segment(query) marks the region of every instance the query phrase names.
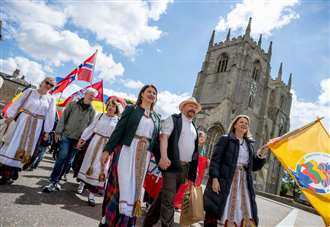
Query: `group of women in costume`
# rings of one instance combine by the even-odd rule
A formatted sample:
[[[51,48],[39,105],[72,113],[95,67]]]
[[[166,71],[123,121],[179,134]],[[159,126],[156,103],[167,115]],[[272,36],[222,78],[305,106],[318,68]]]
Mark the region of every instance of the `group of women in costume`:
[[[105,187],[100,226],[122,227],[127,226],[136,226],[137,218],[142,215],[143,185],[149,162],[152,155],[159,145],[159,136],[161,132],[161,123],[160,116],[155,110],[158,92],[154,85],[145,85],[140,91],[135,105],[128,105],[122,113],[119,104],[115,101],[111,100],[106,103],[106,112],[98,114],[90,125],[84,130],[76,148],[86,150],[77,178],[80,182],[78,190],[80,194],[85,187],[89,192],[88,200],[91,205],[95,205],[94,194],[100,189]],[[253,141],[249,132],[250,122],[248,116],[240,115],[234,119],[227,135],[222,136],[214,148],[213,155],[210,161],[209,176],[204,194],[205,218],[204,226],[217,226],[217,222],[227,226],[254,226],[258,224],[257,211],[251,171],[260,170],[265,162],[265,157],[261,155],[260,151],[254,152]],[[17,125],[10,142],[2,145],[0,149],[0,173],[1,181],[5,181],[18,178],[18,172],[31,163],[36,155],[36,149],[41,140],[46,140],[54,124],[56,109],[55,102],[48,92],[55,84],[54,78],[48,77],[40,85],[38,89],[27,89],[19,99],[9,108],[6,123],[16,120]],[[208,161],[204,159],[203,166],[208,165]],[[199,176],[198,182],[199,186],[203,180]],[[202,148],[200,155],[206,156]],[[201,172],[205,173],[205,167]]]

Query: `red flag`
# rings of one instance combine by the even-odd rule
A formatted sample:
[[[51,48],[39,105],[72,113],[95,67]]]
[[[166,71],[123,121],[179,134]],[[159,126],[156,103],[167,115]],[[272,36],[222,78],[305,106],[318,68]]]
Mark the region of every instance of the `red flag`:
[[[98,91],[98,95],[95,98],[96,101],[100,101],[103,102],[103,82],[102,80],[98,82],[88,86],[72,94],[72,95],[65,99],[63,103],[58,104],[58,106],[63,107],[64,107],[69,103],[72,101],[78,100],[78,99],[83,97],[85,92],[88,88],[93,88],[97,90]]]
[[[56,85],[50,92],[51,95],[63,92],[65,88],[75,80],[76,75],[78,71],[77,68],[75,69],[62,80],[56,84]]]
[[[80,65],[79,66],[77,70],[78,70],[77,75],[77,80],[81,80],[83,81],[90,82],[91,83],[93,79],[93,73],[95,65],[96,59],[97,50],[95,53],[88,58]]]

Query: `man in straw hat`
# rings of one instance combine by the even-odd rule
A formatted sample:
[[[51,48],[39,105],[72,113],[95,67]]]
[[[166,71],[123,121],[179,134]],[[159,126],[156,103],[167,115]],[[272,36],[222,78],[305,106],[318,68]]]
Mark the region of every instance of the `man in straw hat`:
[[[197,130],[193,122],[193,119],[198,112],[201,111],[201,105],[197,102],[195,98],[192,97],[183,101],[179,106],[180,114],[174,114],[164,120],[161,127],[160,144],[160,152],[155,154],[158,164],[162,171],[163,179],[163,185],[161,191],[150,208],[145,218],[143,226],[148,227],[155,225],[160,217],[163,227],[174,225],[174,211],[173,201],[176,193],[181,184],[185,183],[186,177],[190,181],[195,182],[198,162],[198,135]]]
[[[84,97],[76,101],[71,101],[65,109],[62,116],[57,125],[55,132],[56,133],[55,138],[56,142],[60,141],[60,147],[59,154],[50,177],[50,181],[51,183],[43,188],[43,192],[50,192],[59,191],[61,188],[59,184],[58,184],[61,178],[65,173],[68,168],[70,168],[73,160],[77,151],[75,147],[84,129],[88,127],[94,118],[95,114],[95,111],[91,104],[91,103],[95,98],[98,94],[97,90],[93,88],[88,88],[85,92]]]

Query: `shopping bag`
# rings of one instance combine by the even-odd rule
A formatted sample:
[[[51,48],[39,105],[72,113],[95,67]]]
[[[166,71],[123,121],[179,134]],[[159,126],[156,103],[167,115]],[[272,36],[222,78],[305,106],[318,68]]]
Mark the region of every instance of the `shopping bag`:
[[[202,187],[200,186],[198,187],[192,186],[191,185],[190,190],[186,190],[183,201],[182,206],[180,220],[180,225],[183,226],[188,226],[203,220],[204,219],[203,200],[203,194]]]

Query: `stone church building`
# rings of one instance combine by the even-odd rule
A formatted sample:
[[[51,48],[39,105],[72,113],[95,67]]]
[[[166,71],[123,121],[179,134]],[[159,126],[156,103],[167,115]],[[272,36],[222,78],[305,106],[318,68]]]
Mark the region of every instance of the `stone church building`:
[[[256,141],[255,147],[257,148],[267,142],[270,138],[282,135],[288,131],[290,126],[290,112],[292,100],[292,95],[290,92],[292,80],[291,73],[287,85],[282,79],[282,62],[275,80],[271,78],[271,70],[272,44],[271,41],[267,52],[261,48],[262,38],[262,34],[257,42],[252,39],[250,35],[251,29],[251,18],[250,18],[244,35],[235,38],[231,38],[229,29],[226,39],[218,44],[214,42],[215,36],[215,32],[213,31],[201,70],[198,74],[193,92],[193,96],[202,104],[203,111],[197,115],[196,122],[199,127],[207,132],[207,147],[208,155],[211,156],[215,144],[220,136],[227,132],[227,128],[234,117],[239,114],[247,114],[251,120],[251,132]],[[278,194],[280,190],[280,182],[283,171],[276,159],[269,152],[268,161],[263,170],[256,173],[256,184],[257,190]]]

